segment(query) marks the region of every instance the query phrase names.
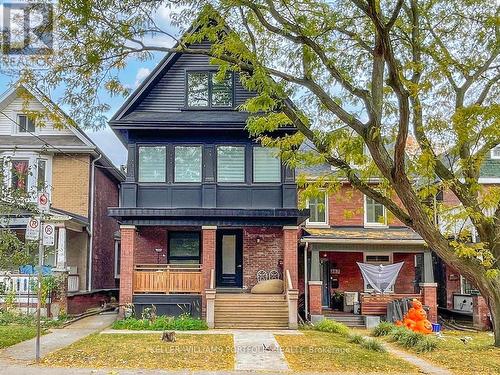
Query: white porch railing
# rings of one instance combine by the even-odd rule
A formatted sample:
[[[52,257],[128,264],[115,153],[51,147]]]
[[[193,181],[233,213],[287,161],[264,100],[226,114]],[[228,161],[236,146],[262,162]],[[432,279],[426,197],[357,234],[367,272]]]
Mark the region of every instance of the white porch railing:
[[[14,292],[17,296],[18,294],[25,295],[29,294],[33,295],[35,293],[36,279],[36,275],[18,274],[10,274],[8,275],[0,275],[0,294],[5,294]]]
[[[67,289],[68,287],[68,292],[78,292],[79,290],[79,275],[77,274],[70,274],[69,276],[68,274],[67,284],[68,282]]]

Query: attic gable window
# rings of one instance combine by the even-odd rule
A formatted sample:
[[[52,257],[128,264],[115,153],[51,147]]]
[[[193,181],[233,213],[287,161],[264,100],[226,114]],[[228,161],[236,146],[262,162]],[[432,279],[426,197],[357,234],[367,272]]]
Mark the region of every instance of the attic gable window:
[[[500,145],[498,146],[497,146],[491,150],[491,158],[494,159],[500,159]]]
[[[187,75],[186,101],[187,107],[194,108],[231,108],[233,105],[233,75],[229,74],[224,80],[220,81],[216,79],[217,72],[211,72],[189,71]]]
[[[29,119],[27,115],[18,115],[18,130],[17,128],[18,133],[25,134],[34,133],[36,129],[35,128],[35,124],[33,120]]]

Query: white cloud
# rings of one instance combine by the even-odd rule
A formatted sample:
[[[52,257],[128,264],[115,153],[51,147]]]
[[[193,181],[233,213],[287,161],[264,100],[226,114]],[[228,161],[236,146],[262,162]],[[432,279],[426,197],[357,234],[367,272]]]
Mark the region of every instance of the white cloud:
[[[134,88],[137,88],[145,78],[147,78],[151,72],[152,71],[148,68],[143,67],[139,68],[136,74]]]

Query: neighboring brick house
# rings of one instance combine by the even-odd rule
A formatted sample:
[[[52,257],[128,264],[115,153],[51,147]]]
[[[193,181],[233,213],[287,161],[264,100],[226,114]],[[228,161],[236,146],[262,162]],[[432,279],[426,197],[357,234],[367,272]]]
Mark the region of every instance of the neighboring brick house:
[[[485,302],[473,284],[452,267],[447,265],[442,259],[435,257],[435,272],[438,283],[438,302],[440,307],[447,310],[447,314],[466,317],[467,316],[471,317],[475,326],[479,328],[485,328],[490,327],[489,318],[488,319],[489,312]],[[478,182],[484,190],[494,187],[500,186],[500,145],[491,150],[481,166],[480,175]],[[445,207],[452,210],[457,209],[462,206],[459,200],[450,190],[445,190],[442,195],[442,202]],[[465,225],[460,224],[459,227],[463,229],[472,228],[473,237],[472,240],[475,241],[475,230],[467,224]],[[448,230],[446,223],[442,219],[443,230]],[[486,214],[493,216],[492,212]]]
[[[111,119],[110,125],[128,149],[127,177],[121,188],[121,204],[108,210],[121,223],[121,271],[120,302],[123,314],[128,313],[125,305],[133,303],[137,315],[147,306],[155,305],[159,314],[175,315],[185,312],[206,318],[211,327],[293,327],[297,326],[296,316],[298,272],[297,267],[298,226],[307,218],[307,211],[297,210],[297,191],[294,172],[283,165],[273,150],[261,147],[245,129],[248,114],[237,109],[252,94],[243,89],[238,73],[230,73],[222,83],[214,79],[217,67],[211,64],[207,56],[169,53]],[[284,290],[266,296],[248,294],[260,277],[283,278],[287,282]],[[279,129],[280,134],[296,132],[294,127]],[[209,48],[208,41],[193,47]]]
[[[359,308],[357,312],[364,316],[371,315],[386,315],[388,301],[404,297],[421,299],[430,308],[429,317],[434,323],[437,319],[436,288],[434,281],[431,253],[420,236],[388,213],[384,206],[367,197],[344,181],[337,192],[329,195],[325,193],[306,202],[311,214],[304,226],[299,257],[302,278],[299,283],[301,291],[305,293],[306,305],[306,315],[310,315],[312,320],[334,314],[336,319],[342,319],[343,313],[351,313]],[[383,296],[374,294],[374,289],[363,277],[357,262],[378,265],[384,265],[404,262],[392,289]],[[312,180],[322,175],[332,173],[329,165],[314,166],[299,171]],[[355,322],[348,314],[344,314],[347,322]]]
[[[40,91],[17,83],[0,98],[0,157],[2,184],[13,191],[21,189],[33,201],[38,191],[44,190],[49,193],[51,206],[48,220],[56,225],[56,241],[54,246],[46,249],[44,264],[51,267],[53,272],[67,277],[67,289],[57,306],[72,314],[80,313],[89,307],[98,305],[117,292],[119,272],[115,272],[115,245],[114,234],[118,229],[117,221],[107,216],[107,207],[118,204],[119,186],[124,176],[80,128],[72,125],[66,115]],[[0,216],[0,228],[15,230],[19,237],[24,239],[25,228],[31,213],[15,210]],[[4,275],[0,276],[0,282],[13,285],[22,303],[27,302],[29,289],[27,281],[28,275],[17,274],[15,270],[3,270]],[[56,125],[50,118],[38,121],[34,113],[42,113],[47,110],[58,119]],[[5,271],[10,271],[8,277]]]

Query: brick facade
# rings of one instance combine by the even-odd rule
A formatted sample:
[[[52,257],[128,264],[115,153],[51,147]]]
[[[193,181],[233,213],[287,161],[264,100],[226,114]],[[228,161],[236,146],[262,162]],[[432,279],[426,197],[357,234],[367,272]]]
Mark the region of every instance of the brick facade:
[[[322,315],[322,286],[321,282],[315,281],[310,281],[308,286],[309,290],[309,313],[312,315]]]
[[[422,297],[422,301],[423,305],[430,307],[427,315],[428,320],[432,322],[432,323],[436,323],[438,314],[437,313],[437,284],[433,283],[425,284],[420,284]]]
[[[119,230],[119,226],[116,220],[107,215],[107,208],[119,205],[119,188],[116,179],[100,168],[95,168],[94,185],[94,217],[93,238],[92,261],[92,289],[108,289],[118,287],[119,282],[114,276],[115,272],[115,254],[114,233]]]
[[[291,278],[292,285],[294,289],[298,288],[298,246],[298,237],[300,232],[297,227],[283,227],[283,271],[289,270]]]
[[[473,324],[474,328],[481,330],[486,330],[491,329],[491,326],[489,316],[489,309],[486,302],[485,298],[481,296],[473,296]]]
[[[139,227],[137,233],[137,246],[134,255],[134,260],[136,264],[167,264],[167,246],[168,242],[167,235],[167,229],[164,227],[157,227],[153,226],[151,227]],[[154,249],[164,249],[159,255]]]
[[[213,269],[215,273],[216,239],[216,227],[203,227],[202,230],[201,240],[202,242],[202,271],[203,289],[205,290],[210,288],[211,274]],[[202,301],[202,315],[206,317],[206,296],[203,290]]]
[[[86,217],[89,217],[89,201],[90,179],[90,156],[86,155],[72,154],[71,157],[59,154],[55,154],[52,161],[52,192],[51,199],[52,207],[57,208]]]
[[[409,253],[393,253],[393,262],[396,263],[400,262],[404,262],[403,266],[398,275],[394,288],[395,293],[413,293],[418,292],[418,288],[416,288],[416,283],[415,254]]]
[[[283,260],[283,233],[281,228],[261,227],[244,227],[243,232],[243,288],[248,289],[252,288],[257,282],[256,275],[259,270],[269,271],[278,269],[278,264],[279,260]]]
[[[134,251],[136,247],[136,228],[133,226],[123,225],[120,227],[121,241],[121,251],[120,274],[120,290],[119,294],[120,314],[122,317],[124,312],[123,306],[127,304],[132,303],[133,287]]]

